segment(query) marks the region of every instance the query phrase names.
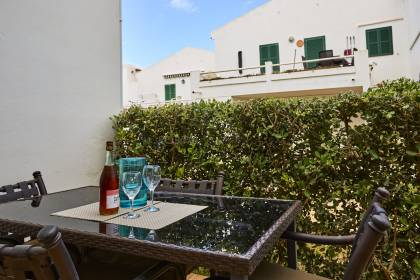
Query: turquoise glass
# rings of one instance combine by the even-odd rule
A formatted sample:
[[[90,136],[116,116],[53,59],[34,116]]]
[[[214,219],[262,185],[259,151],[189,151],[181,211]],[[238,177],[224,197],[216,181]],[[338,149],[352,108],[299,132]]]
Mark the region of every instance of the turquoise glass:
[[[130,208],[130,202],[127,196],[124,192],[122,188],[122,174],[125,172],[140,172],[141,175],[143,168],[147,163],[145,157],[137,157],[133,158],[121,158],[119,161],[119,178],[120,188],[119,192],[120,198],[120,208]],[[147,187],[144,183],[143,177],[141,178],[142,184],[140,191],[137,195],[134,200],[134,207],[138,207],[145,206],[147,202]]]
[[[133,227],[135,228],[132,228],[128,226],[118,225],[118,230],[120,238],[121,237],[129,237],[131,229],[133,232],[133,234],[136,239],[141,240],[145,240],[149,232],[149,230],[148,229]]]

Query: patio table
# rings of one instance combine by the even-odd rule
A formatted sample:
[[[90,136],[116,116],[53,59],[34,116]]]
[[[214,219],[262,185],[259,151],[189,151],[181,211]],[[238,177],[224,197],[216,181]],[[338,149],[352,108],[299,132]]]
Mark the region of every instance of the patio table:
[[[30,201],[18,201],[0,204],[0,231],[7,232],[12,232],[20,235],[33,236],[45,225],[57,225],[62,233],[65,242],[81,246],[92,247],[130,254],[187,265],[199,265],[220,271],[229,272],[232,279],[247,279],[266,255],[270,252],[285,230],[292,225],[300,210],[301,206],[300,201],[251,198],[173,193],[155,193],[156,200],[163,202],[199,205],[207,207],[199,212],[184,218],[163,228],[153,231],[142,228],[135,228],[101,222],[76,219],[50,215],[52,213],[97,202],[99,191],[98,187],[85,187],[51,194],[42,197],[41,205],[36,208],[31,207]],[[134,233],[135,239],[128,238],[131,229]]]

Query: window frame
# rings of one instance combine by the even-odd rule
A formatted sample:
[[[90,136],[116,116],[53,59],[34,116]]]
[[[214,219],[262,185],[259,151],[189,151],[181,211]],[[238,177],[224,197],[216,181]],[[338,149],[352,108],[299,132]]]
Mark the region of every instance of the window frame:
[[[279,43],[271,43],[269,44],[265,44],[259,45],[259,52],[260,66],[265,66],[265,62],[268,61],[270,61],[274,64],[280,64],[280,58]],[[278,62],[274,62],[272,61],[274,57],[269,57],[268,59],[272,58],[270,59],[272,60],[265,60],[263,63],[262,50],[265,47],[269,49],[274,46],[277,48],[277,58]],[[272,68],[273,73],[280,72],[280,66],[273,66],[273,70]],[[265,67],[261,67],[260,69],[260,73],[263,74],[265,74]]]
[[[366,47],[368,51],[368,56],[371,57],[375,57],[392,55],[394,54],[393,37],[393,30],[392,26],[382,26],[384,27],[380,27],[368,29],[365,30],[366,43]],[[383,41],[381,38],[381,31],[386,30],[387,29],[389,37],[388,41]],[[384,42],[389,43],[390,51],[388,52],[383,52],[383,50],[382,50]],[[373,32],[377,33],[376,34],[376,41],[374,42],[370,41],[370,36],[368,35]],[[372,55],[373,49],[368,47],[372,45],[373,44],[377,44],[377,54],[373,54]]]
[[[165,102],[168,102],[176,99],[176,84],[174,83],[172,84],[165,84]]]
[[[308,44],[309,41],[320,40],[322,40],[322,50],[326,50],[326,37],[325,35],[321,35],[319,36],[304,38],[304,49],[305,59],[308,60],[312,60],[313,58],[310,59],[308,56],[309,53]],[[318,62],[310,62],[306,64],[309,70],[317,67],[318,66]],[[318,58],[316,59],[319,59],[319,51],[318,54]]]

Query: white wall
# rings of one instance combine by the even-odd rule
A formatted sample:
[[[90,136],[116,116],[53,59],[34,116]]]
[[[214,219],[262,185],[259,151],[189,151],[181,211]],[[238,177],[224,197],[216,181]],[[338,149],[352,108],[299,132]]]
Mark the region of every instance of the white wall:
[[[351,2],[344,0],[304,0],[300,1],[280,0],[273,0],[238,18],[213,32],[212,36],[215,41],[216,69],[220,70],[237,68],[237,52],[242,50],[244,67],[251,67],[259,65],[259,45],[273,43],[278,43],[280,52],[280,63],[293,62],[295,49],[297,49],[297,61],[301,61],[301,56],[304,56],[304,47],[298,49],[295,43],[300,39],[324,35],[326,39],[326,49],[334,49],[334,55],[343,55],[346,44],[346,36],[356,36],[356,47],[360,49],[366,49],[365,36],[365,29],[393,25],[394,45],[394,55],[369,59],[379,64],[375,67],[371,83],[375,84],[385,78],[397,78],[409,74],[408,57],[408,41],[406,37],[408,25],[405,4],[405,0],[356,0]],[[295,42],[290,44],[288,40],[291,35],[295,38]]]
[[[393,55],[370,57],[369,62],[373,67],[371,74],[371,81],[373,85],[375,85],[385,80],[391,80],[400,78],[404,76],[406,77],[410,77],[410,69],[409,42],[407,36],[408,20],[396,20],[384,23],[375,23],[364,25],[359,27],[359,37],[362,45],[366,47],[366,38],[365,33],[367,29],[377,28],[387,26],[392,26],[393,44]]]
[[[124,64],[122,70],[123,94],[123,105],[124,107],[128,107],[131,105],[130,101],[138,99],[140,94],[139,91],[139,85],[137,77],[137,73],[140,71],[139,67],[132,65]]]
[[[13,183],[19,180],[30,179],[33,170],[40,170],[43,174],[49,192],[89,185],[97,185],[104,158],[105,141],[112,138],[112,131],[109,117],[119,112],[121,105],[121,89],[120,0],[71,0],[1,0],[0,5],[0,169],[0,185]]]
[[[183,100],[187,100],[191,99],[191,95],[192,89],[189,77],[165,79],[163,76],[167,74],[172,74],[189,73],[192,71],[214,70],[214,54],[209,51],[193,48],[186,48],[173,55],[149,67],[144,69],[136,75],[138,83],[139,93],[139,98],[134,97],[131,101],[138,102],[144,101],[148,103],[152,103],[165,102],[165,84],[176,84],[176,93],[177,97]],[[181,83],[183,79],[185,83]]]
[[[410,53],[411,59],[410,57],[410,62],[411,78],[415,80],[420,81],[420,38],[417,38],[420,32],[420,0],[406,0],[407,2],[406,9],[407,7],[407,14],[409,18],[409,23],[410,21],[408,32],[409,30],[408,36],[409,40],[408,40],[410,48],[411,48]]]
[[[411,51],[411,78],[417,81],[420,81],[420,40],[419,38]]]

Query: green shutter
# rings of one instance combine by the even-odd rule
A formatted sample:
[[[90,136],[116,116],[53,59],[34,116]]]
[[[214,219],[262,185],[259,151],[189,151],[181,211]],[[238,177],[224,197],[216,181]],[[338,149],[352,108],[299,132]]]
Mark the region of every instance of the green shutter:
[[[174,84],[167,84],[169,85],[165,85],[165,101],[169,101],[176,98],[176,85]]]
[[[276,42],[275,44],[260,45],[259,50],[260,48],[260,65],[263,66],[265,65],[265,62],[270,61],[274,64],[279,64],[279,46]],[[278,72],[280,71],[280,67],[278,66],[274,66],[273,68],[273,72]],[[263,75],[265,72],[265,68],[263,67],[259,69]]]
[[[267,60],[268,62],[269,53],[269,49],[267,45],[261,45],[260,48],[260,65],[264,65]],[[260,70],[261,74],[265,74],[265,68],[261,67]]]
[[[378,56],[389,55],[393,55],[393,48],[392,27],[391,26],[379,28],[366,30],[366,41],[369,57]]]
[[[378,40],[379,42],[378,33],[376,29],[372,30],[366,30],[366,37],[368,53],[369,57],[374,56],[378,56],[379,54],[379,45]]]
[[[171,100],[170,99],[170,85],[165,85],[165,101]]]
[[[278,44],[275,44],[270,46],[270,57],[273,64],[279,64],[279,48]],[[274,66],[273,68],[273,72],[280,72],[280,67],[278,66]]]
[[[177,85],[173,84],[171,86],[171,99],[175,99],[176,97],[176,86]]]
[[[319,52],[326,50],[326,47],[325,36],[317,36],[319,37],[305,38],[304,40],[305,60],[310,60],[319,59]],[[317,62],[313,62],[311,63],[307,63],[309,69],[310,68],[315,68],[318,64]]]
[[[382,55],[392,55],[393,53],[393,46],[392,31],[392,27],[390,26],[388,27],[386,27],[380,30],[380,46]]]

